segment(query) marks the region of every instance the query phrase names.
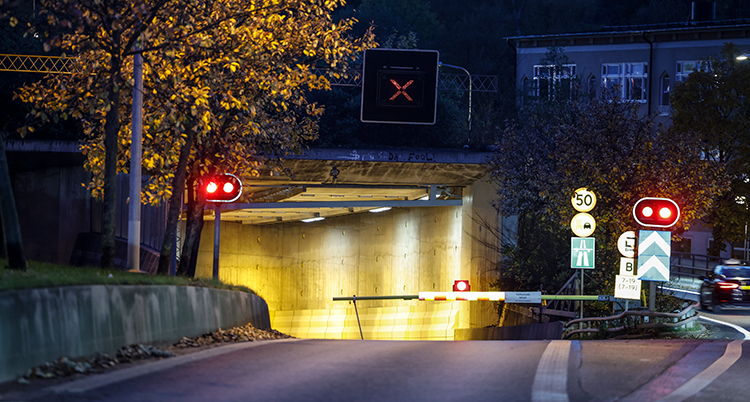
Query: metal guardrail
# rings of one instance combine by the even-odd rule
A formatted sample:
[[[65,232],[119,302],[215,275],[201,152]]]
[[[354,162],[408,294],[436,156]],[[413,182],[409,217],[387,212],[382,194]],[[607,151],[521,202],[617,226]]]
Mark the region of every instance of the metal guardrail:
[[[572,320],[563,325],[563,339],[566,339],[575,334],[598,333],[603,331],[611,333],[632,329],[659,328],[674,328],[686,325],[691,323],[697,319],[699,315],[698,310],[700,304],[696,303],[677,313],[665,313],[633,310],[624,312],[614,316],[604,317],[595,317]]]

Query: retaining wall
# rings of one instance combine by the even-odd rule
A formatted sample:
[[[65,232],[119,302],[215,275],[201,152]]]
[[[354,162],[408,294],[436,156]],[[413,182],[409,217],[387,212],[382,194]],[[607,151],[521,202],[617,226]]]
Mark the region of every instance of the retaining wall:
[[[64,356],[71,358],[87,356],[98,352],[114,354],[120,347],[136,343],[175,342],[185,336],[193,337],[222,328],[229,328],[250,323],[257,328],[270,329],[270,319],[266,302],[256,295],[242,292],[183,286],[117,286],[95,285],[0,291],[0,382],[10,380],[23,374],[27,369]]]

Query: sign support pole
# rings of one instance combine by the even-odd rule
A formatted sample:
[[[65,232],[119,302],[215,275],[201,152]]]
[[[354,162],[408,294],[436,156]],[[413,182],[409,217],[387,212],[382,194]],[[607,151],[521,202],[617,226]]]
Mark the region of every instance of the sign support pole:
[[[581,275],[580,282],[580,295],[584,295],[584,269],[580,269],[580,277]],[[580,318],[583,319],[584,317],[584,302],[585,301],[581,300],[580,305]]]
[[[655,309],[656,287],[656,282],[654,281],[650,281],[649,284],[649,311],[654,313]]]

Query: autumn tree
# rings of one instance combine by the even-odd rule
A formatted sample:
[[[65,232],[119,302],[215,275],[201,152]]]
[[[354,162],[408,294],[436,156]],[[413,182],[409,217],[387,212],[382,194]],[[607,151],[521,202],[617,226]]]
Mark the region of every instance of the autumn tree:
[[[723,167],[730,182],[729,191],[715,193],[715,204],[704,220],[713,230],[714,242],[708,254],[717,255],[724,249],[727,242],[744,244],[746,237],[745,227],[750,221],[750,211],[747,206],[750,201],[750,64],[736,60],[740,50],[729,42],[720,54],[699,63],[701,67],[688,76],[686,81],[677,84],[672,92],[670,101],[674,110],[672,131],[699,138],[703,158]]]
[[[265,158],[282,156],[288,152],[298,151],[303,140],[315,135],[315,121],[323,109],[306,101],[308,91],[330,88],[329,80],[312,70],[325,65],[331,74],[346,74],[347,60],[369,43],[370,38],[356,42],[345,37],[353,21],[332,22],[330,12],[344,3],[338,1],[320,2],[267,0],[250,2],[231,0],[211,1],[164,1],[153,3],[95,1],[85,7],[80,21],[68,16],[85,2],[65,2],[47,2],[50,21],[56,26],[70,26],[71,32],[58,39],[62,48],[76,56],[77,73],[67,77],[55,76],[23,89],[19,96],[36,107],[31,114],[42,119],[75,117],[83,120],[88,139],[83,148],[87,158],[86,166],[95,175],[90,187],[95,194],[108,197],[115,192],[107,187],[115,170],[127,171],[131,128],[120,118],[129,116],[132,61],[131,55],[138,51],[145,57],[144,171],[150,175],[142,199],[153,204],[170,198],[168,227],[163,255],[169,255],[186,182],[212,171],[244,173]],[[203,207],[199,206],[191,217],[192,221],[202,220]],[[170,259],[162,257],[160,268],[161,273]],[[135,9],[135,13],[122,14],[125,9]]]
[[[116,180],[118,168],[118,138],[123,124],[120,106],[123,102],[123,90],[129,86],[125,63],[133,54],[136,41],[166,20],[179,9],[169,0],[38,0],[38,24],[31,25],[30,29],[43,37],[45,49],[59,47],[68,55],[74,58],[75,72],[69,75],[50,75],[43,80],[25,87],[19,94],[21,100],[33,105],[32,117],[44,121],[72,118],[81,119],[86,136],[102,148],[104,156],[102,162],[89,159],[87,166],[103,165],[103,173],[91,184],[92,192],[103,200],[102,217],[103,229],[101,266],[114,267]]]
[[[227,172],[250,176],[257,165],[269,159],[299,152],[303,143],[317,135],[317,120],[323,111],[322,107],[307,100],[311,91],[331,89],[327,76],[318,73],[322,70],[333,75],[348,74],[350,60],[373,42],[370,33],[356,40],[347,36],[354,20],[332,21],[330,13],[344,2],[321,3],[302,1],[248,3],[241,1],[220,1],[207,6],[195,22],[201,29],[187,41],[173,41],[168,35],[180,36],[179,27],[169,27],[151,39],[155,48],[166,43],[161,52],[146,57],[149,70],[146,80],[153,120],[146,119],[147,143],[154,149],[164,149],[178,142],[179,160],[160,160],[150,166],[154,180],[148,188],[149,197],[170,196],[168,220],[158,271],[167,272],[185,182],[193,183],[206,173]],[[192,185],[188,185],[189,214],[187,236],[178,272],[192,277],[194,271],[193,250],[197,248],[203,217],[203,201]]]
[[[556,277],[562,271],[569,272],[569,223],[575,212],[570,203],[571,196],[577,188],[586,187],[597,194],[598,202],[592,214],[597,220],[597,269],[590,273],[594,278],[594,287],[611,293],[617,259],[616,240],[623,231],[637,229],[632,217],[632,206],[640,197],[649,196],[673,198],[682,207],[682,214],[674,231],[676,235],[687,229],[691,222],[703,216],[711,207],[714,194],[724,190],[726,183],[723,179],[721,166],[702,157],[702,145],[694,136],[682,134],[655,125],[651,117],[639,115],[640,104],[624,101],[606,90],[601,96],[590,101],[578,101],[555,105],[554,109],[538,105],[523,113],[523,119],[507,128],[499,139],[499,149],[492,163],[493,175],[500,185],[500,205],[505,215],[518,215],[523,229],[534,235],[546,227],[558,248],[544,250],[546,254],[535,252],[541,243],[533,237],[519,239],[518,245],[533,251],[515,253],[523,258],[502,268],[506,280],[513,281],[528,275],[523,271],[530,265],[546,269],[547,278]],[[524,283],[539,285],[540,277]],[[542,257],[534,261],[528,257]]]

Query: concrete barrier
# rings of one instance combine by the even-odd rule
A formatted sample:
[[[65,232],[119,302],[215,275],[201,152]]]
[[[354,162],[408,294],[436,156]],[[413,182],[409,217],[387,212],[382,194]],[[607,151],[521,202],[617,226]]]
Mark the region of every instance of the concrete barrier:
[[[116,286],[94,285],[0,291],[0,382],[10,380],[23,374],[27,369],[64,356],[72,358],[92,355],[98,352],[113,354],[122,346],[137,343],[175,342],[185,336],[193,337],[222,328],[229,328],[250,323],[257,328],[271,329],[267,303],[257,295],[241,292],[185,286]]]

